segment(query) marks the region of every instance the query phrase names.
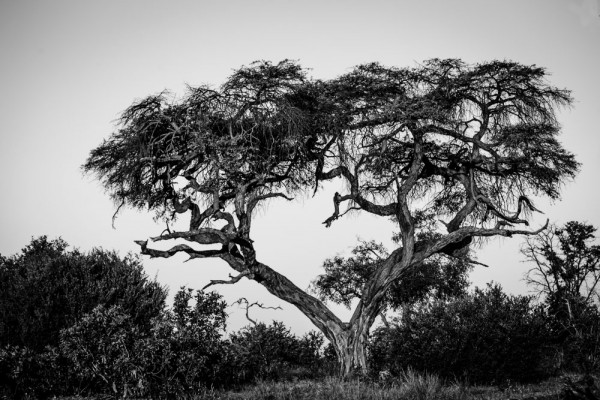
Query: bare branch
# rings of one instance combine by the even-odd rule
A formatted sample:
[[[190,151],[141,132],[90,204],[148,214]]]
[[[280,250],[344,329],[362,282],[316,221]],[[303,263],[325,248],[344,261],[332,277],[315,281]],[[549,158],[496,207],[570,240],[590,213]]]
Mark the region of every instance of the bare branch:
[[[545,230],[548,227],[549,221],[548,219],[545,224],[540,228],[534,231],[504,229],[499,227],[491,228],[463,227],[444,236],[422,250],[420,255],[422,256],[417,259],[422,260],[452,244],[457,243],[469,237],[480,237],[501,236],[510,237],[514,235],[536,235]]]
[[[203,228],[200,229],[182,232],[175,232],[151,238],[152,241],[161,241],[173,239],[183,239],[201,244],[227,244],[232,238],[230,237],[220,230],[211,228]]]
[[[249,277],[253,274],[249,271],[250,270],[243,272],[236,276],[229,275],[230,279],[231,280],[212,280],[206,285],[200,290],[203,291],[209,287],[214,285],[221,284],[234,284],[236,283],[244,277]]]
[[[190,259],[196,258],[200,258],[219,257],[226,252],[224,249],[218,250],[196,250],[186,245],[182,244],[174,246],[168,250],[163,250],[151,249],[147,247],[147,241],[135,241],[141,248],[141,254],[148,255],[152,258],[162,257],[163,258],[169,258],[181,252],[183,252],[189,255]]]

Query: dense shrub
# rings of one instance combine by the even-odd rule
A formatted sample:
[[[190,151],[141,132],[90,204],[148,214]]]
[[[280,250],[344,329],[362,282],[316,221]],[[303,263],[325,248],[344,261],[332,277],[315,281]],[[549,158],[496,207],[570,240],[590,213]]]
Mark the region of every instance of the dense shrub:
[[[370,347],[371,361],[375,372],[386,370],[397,375],[409,367],[414,369],[438,374],[445,377],[478,382],[527,381],[541,378],[551,370],[553,349],[548,347],[549,327],[542,308],[534,305],[530,297],[506,295],[498,285],[489,285],[485,290],[477,289],[472,294],[449,301],[437,301],[421,304],[406,312],[400,323],[389,329],[381,328],[374,333]]]
[[[43,352],[36,352],[26,347],[7,345],[0,348],[0,399],[34,398],[39,397],[44,398],[69,391],[76,392],[77,383],[70,374],[66,361],[57,348],[48,346]]]
[[[71,327],[99,305],[107,309],[117,305],[132,325],[143,331],[149,331],[152,321],[163,311],[167,292],[159,284],[148,279],[139,260],[131,255],[121,259],[116,253],[97,249],[85,254],[75,249],[69,252],[67,243],[61,239],[49,240],[43,236],[34,240],[17,255],[10,257],[0,256],[0,347],[0,395],[8,398],[31,397],[80,391],[80,383],[85,387],[86,383],[72,375],[69,360],[58,350],[60,331]]]
[[[140,335],[139,329],[132,321],[131,317],[118,306],[107,308],[101,304],[71,327],[62,331],[60,347],[61,352],[66,355],[71,362],[74,375],[82,381],[87,383],[86,392],[121,394],[125,397],[134,393],[143,385],[135,351],[135,342]]]
[[[35,239],[23,249],[21,254],[10,257],[0,257],[0,346],[7,345],[23,346],[40,352],[48,345],[57,345],[60,330],[71,326],[85,314],[101,304],[107,307],[118,305],[133,319],[134,324],[149,328],[151,319],[159,315],[164,307],[167,291],[156,282],[148,279],[138,258],[133,256],[119,257],[116,253],[98,249],[85,254],[77,250],[68,251],[66,242],[60,239],[50,241],[44,236]]]
[[[273,380],[303,378],[309,378],[319,375],[322,365],[321,348],[323,344],[323,336],[315,332],[310,332],[299,338],[290,331],[283,323],[275,321],[270,325],[260,323],[244,328],[230,336],[229,362],[231,379],[236,382],[249,382],[257,379],[264,380]]]
[[[191,290],[182,289],[175,297],[173,311],[167,311],[159,318],[154,318],[150,332],[143,332],[133,323],[133,319],[118,306],[107,308],[101,305],[85,316],[71,328],[62,331],[60,349],[70,359],[74,375],[88,383],[85,393],[90,394],[110,394],[116,396],[149,396],[155,398],[179,398],[184,395],[196,392],[202,388],[217,383],[224,353],[224,343],[221,337],[224,332],[226,316],[224,311],[226,305],[218,294],[198,292],[193,296]],[[189,304],[193,297],[195,301],[194,305]]]
[[[560,365],[563,370],[589,373],[596,372],[600,369],[600,311],[597,305],[591,302],[586,302],[580,295],[567,299],[549,295],[546,300],[547,310],[552,333],[551,338],[560,355]]]
[[[223,338],[225,331],[227,314],[225,312],[226,304],[220,295],[214,292],[207,293],[198,291],[194,296],[191,290],[181,289],[176,295],[172,311],[166,312],[161,319],[156,319],[149,336],[138,341],[137,346],[144,372],[147,393],[159,398],[180,398],[183,394],[198,391],[201,387],[221,386],[228,383],[225,374],[224,367],[227,355],[227,344]]]

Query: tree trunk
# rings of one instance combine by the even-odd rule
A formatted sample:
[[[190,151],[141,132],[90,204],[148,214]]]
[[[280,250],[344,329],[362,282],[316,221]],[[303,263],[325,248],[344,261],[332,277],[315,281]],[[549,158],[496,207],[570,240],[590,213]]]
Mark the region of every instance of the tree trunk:
[[[335,349],[339,364],[339,372],[341,377],[348,378],[357,375],[366,375],[368,371],[367,358],[368,328],[362,327],[363,328],[356,327],[353,329],[349,327],[333,337],[331,341]]]

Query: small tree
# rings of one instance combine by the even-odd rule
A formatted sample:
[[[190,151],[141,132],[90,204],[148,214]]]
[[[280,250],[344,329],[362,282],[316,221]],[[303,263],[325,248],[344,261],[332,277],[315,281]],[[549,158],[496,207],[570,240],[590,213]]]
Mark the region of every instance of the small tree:
[[[536,210],[529,197],[537,194],[557,198],[561,184],[575,175],[579,165],[557,140],[560,128],[555,116],[555,108],[571,104],[570,92],[548,85],[544,68],[505,61],[468,65],[458,60],[433,60],[413,68],[388,68],[375,63],[363,65],[338,78],[327,81],[309,80],[300,66],[287,60],[277,64],[261,62],[236,70],[218,91],[207,87],[191,88],[185,97],[175,102],[162,93],[135,103],[123,113],[119,129],[91,153],[83,169],[96,174],[117,204],[153,210],[168,222],[187,212],[191,222],[185,231],[170,231],[138,242],[142,253],[153,257],[169,257],[184,252],[191,258],[219,257],[238,273],[228,284],[247,277],[264,286],[272,294],[296,306],[325,334],[337,351],[342,374],[347,375],[355,369],[366,372],[365,346],[370,328],[384,306],[389,287],[410,269],[419,267],[435,254],[465,255],[472,241],[478,237],[529,235],[538,232],[513,227],[528,222],[528,213]],[[398,245],[369,277],[350,322],[343,322],[320,301],[259,260],[250,233],[257,206],[275,198],[287,199],[334,179],[342,179],[349,189],[333,196],[333,212],[323,223],[329,226],[351,209],[395,220],[398,230]],[[166,250],[157,250],[151,242],[181,239],[196,246],[179,243]],[[436,222],[427,228],[427,235],[418,235],[421,214]]]
[[[600,245],[593,244],[596,228],[591,225],[571,220],[563,226],[552,225],[548,230],[526,240],[522,252],[528,261],[532,262],[533,266],[528,272],[526,280],[544,299],[553,322],[554,334],[564,351],[567,365],[589,369],[600,366],[600,313],[598,309],[600,272]]]
[[[546,231],[527,239],[522,251],[528,261],[532,262],[533,266],[527,274],[527,281],[539,294],[544,296],[550,304],[563,309],[568,314],[572,313],[577,302],[588,305],[599,300],[598,284],[600,280],[600,245],[592,244],[596,228],[591,225],[575,221],[571,221],[560,227],[553,225]]]
[[[274,321],[270,325],[260,322],[243,328],[230,336],[231,374],[236,382],[245,382],[260,379],[279,379],[315,376],[321,372],[320,368],[322,364],[320,353],[323,342],[323,336],[312,331],[299,338],[292,333],[282,322]]]

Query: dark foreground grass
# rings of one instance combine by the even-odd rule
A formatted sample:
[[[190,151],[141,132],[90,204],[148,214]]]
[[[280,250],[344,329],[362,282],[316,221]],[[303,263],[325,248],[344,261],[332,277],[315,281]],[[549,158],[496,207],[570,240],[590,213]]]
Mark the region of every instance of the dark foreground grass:
[[[444,383],[434,375],[423,375],[408,371],[400,378],[381,383],[356,380],[346,382],[336,378],[326,378],[322,380],[304,380],[293,382],[261,382],[236,391],[206,390],[202,393],[181,398],[187,400],[371,400],[562,400],[561,393],[566,379],[578,380],[578,376],[574,375],[560,377],[536,384],[508,384],[501,387],[493,386],[468,386],[457,383]],[[69,397],[60,400],[103,400],[109,398],[93,398]]]
[[[467,386],[457,383],[444,384],[440,379],[432,375],[419,375],[409,371],[399,379],[388,382],[384,384],[360,381],[343,381],[333,378],[328,378],[322,381],[274,382],[262,382],[237,392],[207,391],[193,399],[228,400],[290,400],[294,399],[339,400],[471,400],[559,400],[564,379],[558,378],[538,384],[522,385],[506,385],[502,387],[486,386]]]

